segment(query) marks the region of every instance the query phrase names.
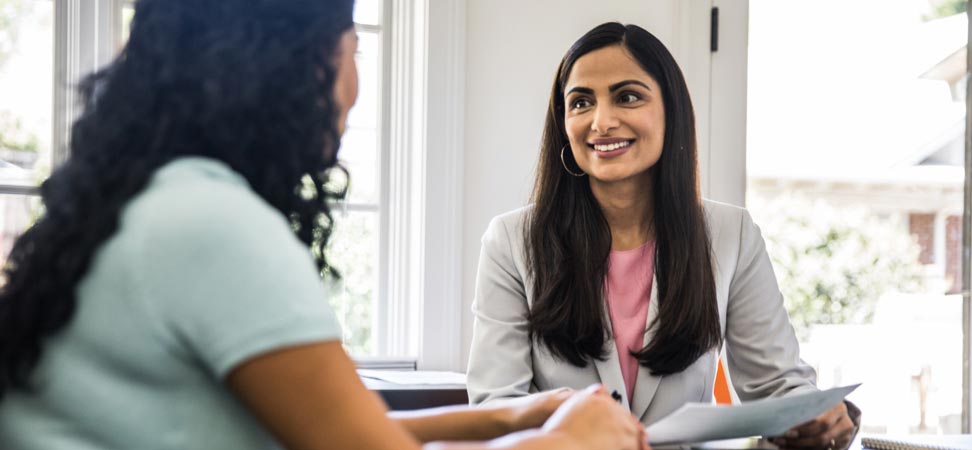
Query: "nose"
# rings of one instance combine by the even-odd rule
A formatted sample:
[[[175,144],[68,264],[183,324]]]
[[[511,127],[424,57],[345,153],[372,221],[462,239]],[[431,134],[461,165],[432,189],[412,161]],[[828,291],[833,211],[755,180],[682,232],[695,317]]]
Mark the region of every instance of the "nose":
[[[591,130],[602,135],[606,134],[611,130],[619,126],[619,121],[612,105],[598,105],[595,110],[593,119],[591,125]]]

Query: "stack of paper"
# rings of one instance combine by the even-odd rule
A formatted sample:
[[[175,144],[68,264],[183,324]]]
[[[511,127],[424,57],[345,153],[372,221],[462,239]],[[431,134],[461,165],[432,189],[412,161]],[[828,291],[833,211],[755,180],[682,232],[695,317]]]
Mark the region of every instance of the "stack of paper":
[[[647,427],[648,443],[653,444],[691,443],[754,436],[776,436],[782,434],[794,426],[809,421],[837,405],[851,392],[860,385],[859,384],[822,391],[761,400],[730,406],[696,403],[688,403],[659,421]]]

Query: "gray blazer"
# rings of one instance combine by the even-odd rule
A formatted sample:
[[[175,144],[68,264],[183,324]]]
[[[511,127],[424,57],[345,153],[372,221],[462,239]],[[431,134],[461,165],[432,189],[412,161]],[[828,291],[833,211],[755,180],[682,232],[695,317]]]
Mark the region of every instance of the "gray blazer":
[[[534,298],[532,280],[527,270],[524,248],[524,226],[530,210],[529,206],[493,218],[483,237],[473,308],[475,320],[467,380],[470,401],[473,405],[494,402],[560,387],[582,388],[600,382],[609,390],[615,390],[622,395],[622,404],[645,424],[657,421],[687,402],[711,402],[720,349],[711,350],[679,374],[653,377],[646,368],[639,368],[633,398],[627,398],[615,344],[611,341],[606,342],[607,358],[584,367],[577,367],[552,356],[544,346],[533,343],[528,336],[526,316]],[[798,343],[784,307],[782,297],[759,230],[746,210],[706,199],[704,203],[713,256],[713,266],[721,326],[725,344],[727,367],[734,389],[742,401],[815,389],[815,372],[799,358]],[[647,324],[657,315],[657,284],[653,282]],[[646,345],[652,338],[649,331],[644,337]]]

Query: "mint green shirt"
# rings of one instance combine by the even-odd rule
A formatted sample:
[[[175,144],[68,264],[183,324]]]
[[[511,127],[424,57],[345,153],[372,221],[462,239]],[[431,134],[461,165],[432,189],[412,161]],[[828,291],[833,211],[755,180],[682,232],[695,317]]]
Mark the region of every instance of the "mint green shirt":
[[[32,376],[35,392],[11,391],[0,401],[0,449],[263,449],[275,446],[271,437],[231,393],[223,380],[232,369],[256,355],[299,344],[340,339],[340,330],[308,250],[296,237],[284,217],[251,191],[246,181],[224,164],[209,158],[181,158],[159,169],[146,188],[124,208],[118,231],[97,251],[89,271],[77,288],[77,309],[72,321],[60,334],[46,342],[42,359]]]

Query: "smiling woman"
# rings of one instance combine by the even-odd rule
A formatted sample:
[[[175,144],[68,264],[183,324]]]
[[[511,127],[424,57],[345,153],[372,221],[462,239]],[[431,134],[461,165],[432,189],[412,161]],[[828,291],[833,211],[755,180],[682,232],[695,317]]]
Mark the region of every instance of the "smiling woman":
[[[494,218],[484,236],[474,306],[476,318],[467,382],[472,403],[489,403],[560,387],[576,387],[598,382],[620,393],[620,402],[645,424],[652,423],[688,402],[711,401],[720,347],[725,344],[728,366],[738,395],[743,401],[815,390],[813,370],[799,359],[799,350],[758,228],[744,209],[702,199],[700,195],[695,120],[686,82],[674,58],[657,38],[638,26],[607,22],[584,35],[568,50],[557,71],[550,96],[532,205]],[[856,415],[842,404],[807,425],[793,429],[793,439],[778,442],[785,448],[836,448],[848,445],[856,429]]]
[[[581,169],[591,176],[592,188],[597,196],[600,189],[608,189],[610,183],[642,174],[660,158],[664,141],[665,119],[664,103],[658,83],[641,68],[627,50],[620,46],[610,46],[588,53],[576,61],[567,81],[565,124],[573,158]]]

